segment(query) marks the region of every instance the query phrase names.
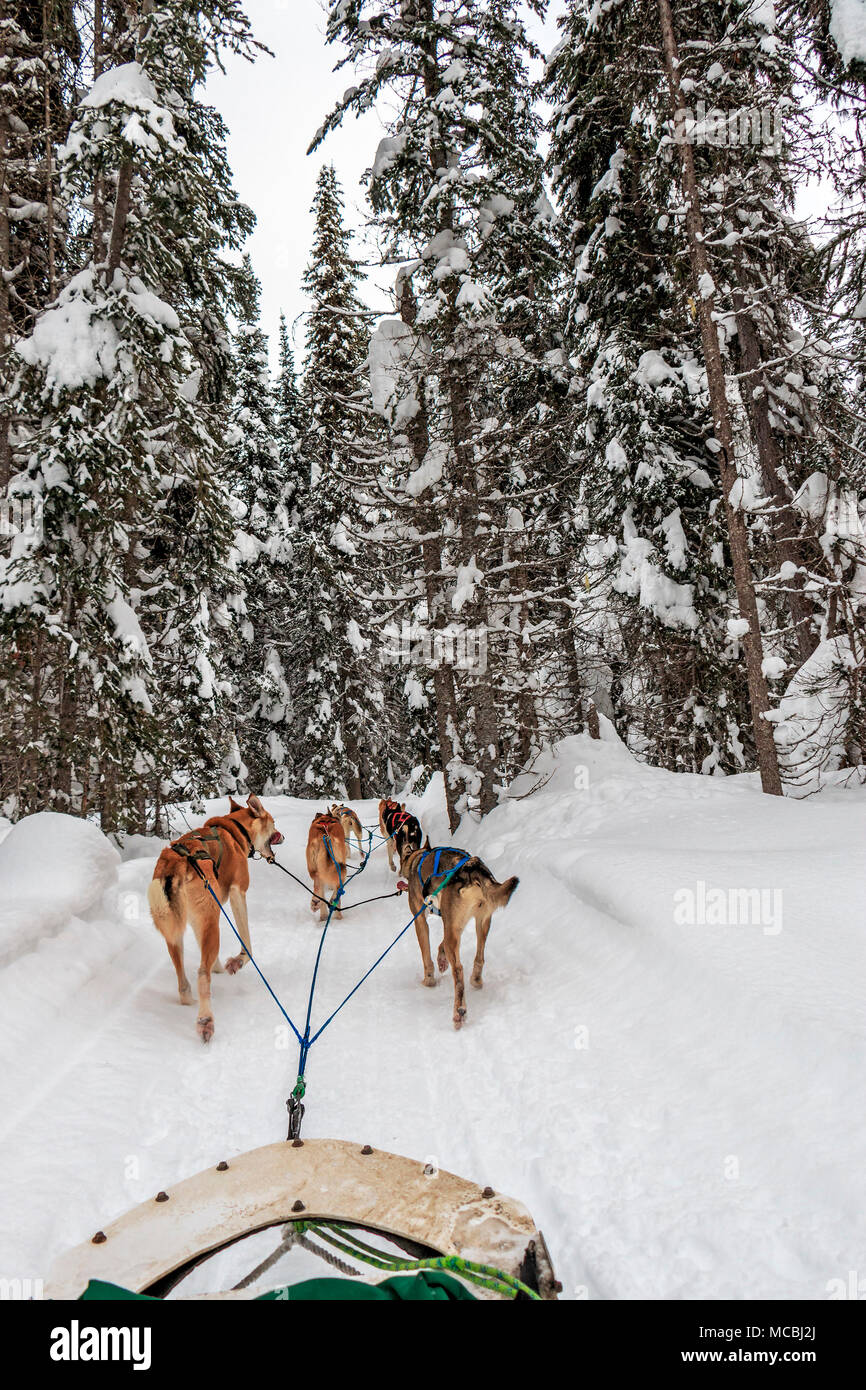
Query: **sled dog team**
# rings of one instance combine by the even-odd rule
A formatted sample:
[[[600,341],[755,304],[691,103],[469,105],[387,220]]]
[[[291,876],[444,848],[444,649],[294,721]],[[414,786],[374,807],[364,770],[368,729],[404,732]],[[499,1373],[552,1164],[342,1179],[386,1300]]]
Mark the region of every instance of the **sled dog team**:
[[[214,1031],[211,989],[211,973],[236,973],[247,962],[251,948],[246,896],[250,880],[248,862],[256,853],[274,863],[274,848],[285,839],[258,797],[252,793],[244,806],[230,797],[229,813],[209,818],[201,828],[188,831],[160,853],[147,895],[154,924],[165,940],[177,977],[180,1003],[192,1004],[192,991],[185,972],[183,944],[186,924],[191,923],[199,949],[197,1031],[203,1042],[211,1041]],[[395,870],[394,855],[406,883],[423,965],[423,984],[436,985],[427,918],[429,909],[442,915],[443,935],[436,959],[440,973],[451,967],[454,985],[454,1026],[459,1029],[466,1016],[463,969],[460,954],[461,937],[470,917],[475,919],[476,951],[469,983],[481,989],[486,942],[494,910],[506,906],[519,882],[515,876],[500,884],[480,858],[451,847],[431,847],[417,818],[402,804],[388,797],[379,802],[379,829],[386,842],[389,869]],[[360,857],[363,852],[363,828],[357,814],[347,805],[336,804],[314,816],[307,839],[306,864],[312,887],[311,908],[324,921],[337,892],[345,884],[350,841],[354,836]],[[220,964],[220,905],[228,902],[243,945],[239,952]]]

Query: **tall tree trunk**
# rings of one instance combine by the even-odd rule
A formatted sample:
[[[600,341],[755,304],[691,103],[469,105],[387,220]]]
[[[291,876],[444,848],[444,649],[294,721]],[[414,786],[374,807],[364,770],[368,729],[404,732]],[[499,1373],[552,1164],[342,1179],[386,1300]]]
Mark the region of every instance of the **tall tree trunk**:
[[[6,382],[6,361],[12,345],[12,327],[8,278],[11,268],[11,244],[9,218],[9,178],[8,169],[10,134],[9,114],[4,105],[0,112],[0,375],[0,382]],[[0,491],[4,496],[12,473],[10,434],[11,420],[4,409],[0,414]],[[11,51],[9,45],[4,43],[0,47],[0,56],[8,61]]]
[[[105,225],[106,193],[104,176],[100,173],[95,176],[93,192],[92,235],[92,257],[95,265],[101,265],[105,256]],[[104,14],[102,0],[94,0],[93,39],[93,75],[95,80],[102,74],[104,62]]]
[[[44,130],[45,152],[47,266],[48,270],[48,301],[52,302],[56,294],[55,214],[54,200],[53,136],[51,110],[51,46],[49,36],[51,25],[51,7],[48,0],[43,0],[42,20],[43,36],[43,60],[45,67],[44,106]]]
[[[131,190],[133,174],[133,163],[127,160],[121,166],[118,173],[114,208],[106,266],[106,282],[110,285],[115,272],[119,268],[128,218],[131,204]]]
[[[777,752],[771,726],[763,716],[769,711],[768,687],[762,669],[763,651],[757,603],[749,562],[747,529],[741,512],[731,504],[731,494],[738,479],[733,447],[733,430],[726,386],[724,366],[714,317],[715,296],[705,291],[712,282],[704,242],[703,218],[692,148],[685,134],[684,108],[679,79],[680,64],[670,0],[657,0],[672,113],[678,138],[683,189],[686,201],[686,230],[715,435],[721,447],[720,469],[733,573],[741,617],[749,624],[743,640],[752,723],[763,791],[780,796],[782,791]]]
[[[456,706],[453,669],[441,663],[432,670],[436,723],[450,830],[455,830],[460,818],[456,803],[456,790],[451,779],[450,766],[455,756]],[[440,537],[436,532],[436,515],[431,511],[423,519],[422,526],[425,537],[421,547],[426,602],[431,626],[438,622],[439,596],[435,576],[442,570],[442,549]],[[410,445],[417,465],[421,466],[429,446],[429,431],[422,384],[418,383],[421,393],[421,407],[409,426]],[[407,276],[401,283],[398,307],[402,321],[411,327],[416,321],[417,305]]]
[[[762,378],[762,355],[754,323],[742,289],[734,293],[733,300],[736,313],[739,366],[748,374],[744,396],[745,405],[759,457],[764,488],[773,504],[771,522],[779,563],[789,562],[799,567],[803,564],[802,546],[796,536],[797,519],[780,474],[781,463],[778,445],[770,420],[766,382]],[[803,589],[803,577],[799,573],[789,582],[787,598],[801,662],[805,661],[816,648],[818,640],[813,627],[815,611]],[[754,389],[762,387],[757,396]]]

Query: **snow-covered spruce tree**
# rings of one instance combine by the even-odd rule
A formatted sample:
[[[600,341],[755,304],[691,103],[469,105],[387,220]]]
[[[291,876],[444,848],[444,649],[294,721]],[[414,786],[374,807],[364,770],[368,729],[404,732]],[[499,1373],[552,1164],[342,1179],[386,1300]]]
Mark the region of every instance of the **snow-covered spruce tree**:
[[[345,44],[359,79],[325,123],[316,143],[348,112],[378,105],[390,133],[376,151],[369,196],[381,230],[384,259],[403,263],[396,287],[400,318],[380,324],[370,350],[374,400],[391,433],[387,453],[380,460],[379,478],[398,520],[376,558],[382,603],[399,604],[407,622],[429,629],[434,660],[426,665],[434,687],[437,731],[452,827],[469,805],[488,812],[504,777],[500,729],[506,652],[512,640],[511,611],[522,603],[521,595],[503,590],[503,540],[509,520],[505,492],[520,476],[514,472],[515,449],[502,450],[501,399],[504,365],[537,373],[535,343],[509,339],[509,323],[530,317],[529,302],[553,269],[526,61],[531,49],[516,5],[508,0],[454,6],[419,0],[402,3],[340,3],[331,5],[328,38]],[[455,643],[468,648],[457,661],[446,659]],[[486,642],[486,662],[473,649]]]
[[[635,1],[596,14],[577,0],[566,15],[566,40],[554,62],[554,73],[572,63],[571,86],[560,105],[560,142],[564,147],[571,113],[583,128],[583,155],[562,151],[580,198],[588,200],[602,178],[651,203],[668,238],[667,255],[660,239],[643,248],[648,284],[663,285],[677,307],[687,307],[695,323],[701,388],[713,422],[703,439],[714,493],[721,492],[727,550],[738,612],[731,632],[741,636],[756,755],[766,790],[779,791],[778,769],[768,722],[767,670],[785,669],[774,650],[766,670],[761,637],[761,619],[775,633],[786,626],[798,661],[814,642],[814,617],[801,577],[787,584],[781,600],[787,611],[782,625],[777,607],[758,606],[754,580],[774,571],[800,575],[794,549],[803,558],[783,449],[802,433],[811,387],[799,392],[796,375],[774,383],[772,367],[800,351],[785,303],[793,282],[815,281],[809,242],[788,216],[786,169],[778,150],[761,140],[766,118],[784,104],[791,85],[791,63],[767,25],[767,8],[732,0],[704,6]],[[746,131],[743,150],[708,137],[717,115]],[[707,111],[712,95],[727,90],[732,105],[727,113]],[[594,111],[579,74],[586,73],[599,101]],[[615,221],[596,231],[596,242],[619,232]],[[774,386],[788,413],[768,407]],[[740,382],[750,384],[747,400]]]
[[[804,490],[813,493],[816,474],[837,492],[853,458],[839,459],[835,441],[846,427],[840,411],[845,387],[839,363],[824,345],[826,285],[814,247],[793,216],[794,178],[789,139],[794,135],[801,176],[814,167],[815,140],[807,119],[796,116],[795,76],[799,78],[799,28],[784,29],[770,5],[756,6],[737,0],[695,10],[659,0],[659,12],[683,186],[693,209],[684,218],[700,292],[699,311],[711,389],[713,376],[709,350],[719,335],[709,332],[709,318],[724,325],[726,355],[737,375],[727,384],[736,446],[738,415],[744,417],[753,448],[734,465],[739,476],[731,499],[751,523],[754,553],[761,564],[759,540],[765,539],[770,553],[761,582],[763,605],[774,634],[765,667],[771,675],[797,678],[822,638],[836,654],[840,643],[852,672],[833,675],[838,703],[842,684],[862,712],[862,643],[858,639],[862,591],[852,607],[850,582],[866,558],[862,525],[851,538],[841,566],[802,500]],[[689,102],[715,89],[727,109],[700,143],[680,114],[685,80]],[[710,31],[716,63],[695,48],[695,38]],[[831,666],[826,651],[816,664]],[[784,745],[784,729],[779,726],[776,739]],[[700,228],[692,211],[700,204]]]
[[[238,577],[243,592],[244,612],[227,655],[234,698],[236,740],[251,788],[271,794],[285,793],[289,777],[288,760],[292,731],[292,707],[289,684],[280,653],[291,599],[292,556],[290,507],[294,488],[294,452],[280,449],[280,427],[292,429],[285,417],[286,397],[295,386],[281,374],[282,401],[271,385],[266,339],[259,322],[260,287],[247,256],[243,264],[245,286],[234,339],[234,391],[227,446],[221,466],[238,509]]]
[[[834,0],[782,0],[778,7],[788,27],[797,37],[798,75],[809,106],[834,109],[835,120],[821,121],[821,141],[811,143],[819,152],[818,171],[837,196],[819,224],[821,294],[805,288],[795,296],[807,339],[815,339],[811,355],[819,357],[826,370],[811,408],[821,449],[808,455],[813,471],[794,500],[823,556],[823,563],[807,580],[821,618],[821,644],[802,670],[794,675],[781,702],[777,734],[788,779],[810,788],[823,772],[842,765],[863,769],[866,756],[866,647],[863,636],[866,595],[866,422],[862,407],[866,368],[866,29],[857,20],[859,7]]]
[[[285,484],[284,498],[293,525],[297,525],[297,502],[305,487],[302,443],[307,431],[304,403],[300,392],[294,355],[285,318],[281,313],[278,334],[278,370],[275,388],[276,398],[276,429],[279,465]]]
[[[81,46],[72,5],[67,1],[23,3],[18,0],[0,9],[0,393],[4,393],[13,375],[8,358],[16,338],[31,329],[35,316],[53,297],[65,269],[66,213],[60,194],[55,146],[65,138]],[[0,394],[0,489],[5,489],[11,474],[10,426],[20,418],[20,402],[9,402],[6,409]]]
[[[235,277],[218,255],[219,246],[238,243],[251,223],[246,209],[222,196],[230,184],[217,126],[194,90],[224,46],[249,48],[247,24],[235,3],[133,9],[131,27],[112,34],[112,51],[130,59],[103,72],[83,100],[60,157],[66,198],[105,229],[95,258],[82,265],[18,347],[20,392],[29,418],[40,422],[21,442],[16,491],[31,495],[42,509],[42,533],[17,539],[3,574],[3,637],[16,662],[2,689],[3,722],[27,741],[29,767],[16,788],[19,810],[51,805],[82,812],[97,808],[106,827],[142,825],[146,800],[159,811],[160,798],[213,788],[224,750],[220,642],[229,619],[224,605],[235,584],[229,566],[233,526],[226,495],[216,475],[219,361],[229,349],[222,314],[232,297]]]
[[[355,437],[362,432],[365,410],[360,374],[366,351],[365,311],[356,289],[363,275],[352,255],[350,233],[343,224],[342,195],[333,167],[326,166],[320,171],[312,210],[315,221],[313,243],[303,283],[309,303],[302,391],[306,430],[301,453],[309,472],[297,489],[293,609],[286,617],[295,704],[295,781],[297,789],[323,796],[360,795],[360,748],[374,704],[374,685],[367,655],[369,643],[359,627],[360,603],[351,580],[355,504],[349,480]]]
[[[585,599],[579,616],[587,657],[612,667],[614,719],[640,754],[678,770],[736,770],[742,766],[745,685],[734,661],[726,626],[732,598],[717,491],[710,481],[716,465],[708,443],[713,430],[701,381],[700,345],[671,230],[669,173],[656,157],[657,138],[649,119],[656,75],[651,64],[634,72],[629,87],[615,79],[620,52],[624,69],[636,60],[645,25],[633,7],[620,7],[591,29],[586,8],[576,4],[565,18],[563,40],[549,64],[552,175],[560,203],[565,262],[573,267],[566,330],[574,361],[572,462],[577,504],[575,523]],[[645,95],[644,121],[637,114],[641,89]]]

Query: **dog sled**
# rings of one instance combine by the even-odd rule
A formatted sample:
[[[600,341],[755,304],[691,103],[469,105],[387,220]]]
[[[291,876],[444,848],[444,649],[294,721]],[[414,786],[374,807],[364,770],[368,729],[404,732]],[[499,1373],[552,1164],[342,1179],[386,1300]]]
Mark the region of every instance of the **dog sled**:
[[[197,859],[214,859],[206,841],[209,829],[246,817],[251,858],[256,847],[275,863],[272,846],[282,840],[260,802],[251,797],[248,809],[232,803],[229,817],[211,820],[193,836],[190,869],[222,913],[299,1043],[298,1078],[288,1102],[288,1139],[247,1152],[180,1182],[107,1224],[87,1241],[56,1259],[46,1282],[46,1295],[54,1299],[203,1297],[242,1298],[345,1297],[344,1288],[366,1288],[372,1296],[417,1298],[553,1299],[559,1290],[544,1239],[527,1210],[513,1199],[422,1162],[347,1141],[301,1138],[308,1055],[313,1044],[396,944],[471,857],[449,848],[435,851],[432,872],[408,884],[413,916],[331,1015],[315,1028],[311,1020],[319,963],[332,916],[339,911],[349,882],[363,872],[372,851],[372,831],[364,858],[351,876],[346,875],[339,807],[314,819],[310,844],[319,821],[328,823],[320,836],[336,876],[326,898],[313,886],[314,900],[327,909],[312,977],[303,1029],[294,1023],[256,961],[248,938],[231,919]],[[341,1279],[316,1296],[306,1291],[318,1280],[292,1281],[290,1263],[296,1250],[323,1260]],[[178,873],[166,850],[157,865],[155,879]],[[160,888],[155,919],[171,905],[173,897]],[[313,865],[308,844],[308,870],[322,876],[322,854]],[[428,855],[409,843],[411,861]],[[489,880],[509,895],[518,880],[501,885]]]
[[[221,1162],[140,1204],[56,1260],[46,1280],[45,1297],[56,1299],[123,1296],[235,1299],[292,1298],[291,1257],[293,1247],[320,1256],[328,1278],[375,1287],[388,1276],[441,1275],[479,1299],[555,1299],[558,1289],[544,1238],[527,1210],[517,1201],[425,1163],[346,1141],[310,1139],[270,1144]],[[271,1248],[262,1260],[262,1238],[244,1262],[244,1243],[269,1232]],[[327,1297],[343,1297],[339,1287],[329,1282]],[[195,1270],[194,1293],[184,1291]],[[231,1249],[231,1260],[215,1259]]]

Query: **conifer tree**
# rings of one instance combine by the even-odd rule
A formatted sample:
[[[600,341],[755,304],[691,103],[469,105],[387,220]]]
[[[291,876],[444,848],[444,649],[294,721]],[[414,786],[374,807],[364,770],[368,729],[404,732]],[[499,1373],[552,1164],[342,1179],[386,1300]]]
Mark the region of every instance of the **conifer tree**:
[[[381,230],[383,259],[404,263],[395,290],[400,319],[378,326],[371,357],[375,403],[391,434],[379,476],[400,515],[400,546],[390,545],[378,563],[410,624],[425,623],[440,650],[484,635],[486,662],[441,660],[427,667],[434,688],[437,732],[452,826],[469,806],[486,813],[495,803],[504,763],[499,726],[505,652],[505,610],[521,600],[499,589],[510,463],[502,460],[500,418],[504,364],[525,356],[525,369],[537,373],[532,335],[524,343],[507,335],[532,318],[530,304],[553,267],[526,61],[532,50],[514,3],[443,5],[428,0],[405,3],[333,4],[327,37],[343,42],[360,78],[319,131],[317,142],[351,110],[362,111],[378,103],[389,128],[373,163],[369,198]]]
[[[42,530],[16,540],[3,572],[3,638],[16,658],[1,691],[4,732],[27,750],[2,787],[25,810],[47,805],[80,812],[98,809],[107,828],[143,823],[147,800],[157,815],[162,799],[215,787],[226,736],[221,646],[229,624],[226,601],[235,586],[229,564],[234,522],[215,467],[222,384],[228,348],[224,315],[234,296],[236,275],[219,250],[237,244],[251,225],[251,215],[232,197],[219,120],[198,100],[195,89],[224,46],[251,51],[247,24],[237,4],[222,2],[155,11],[144,4],[116,17],[110,54],[125,60],[104,68],[80,104],[60,158],[65,197],[79,210],[92,210],[92,235],[77,238],[85,259],[16,350],[20,367],[13,384],[20,415],[29,422],[19,442],[14,489],[39,504]]]
[[[291,598],[292,550],[290,505],[294,487],[292,472],[294,456],[279,447],[281,401],[271,384],[266,339],[259,322],[260,287],[247,256],[243,264],[245,287],[235,339],[235,389],[229,429],[230,444],[223,461],[232,495],[238,505],[238,569],[243,598],[243,614],[231,661],[237,743],[252,788],[275,795],[287,790],[293,713],[289,685],[280,654]],[[292,388],[281,376],[281,390],[284,394]]]
[[[365,312],[357,290],[362,274],[351,253],[351,237],[343,222],[342,195],[333,167],[321,168],[313,204],[314,238],[303,282],[309,301],[302,393],[306,427],[302,455],[309,472],[298,494],[295,587],[298,608],[293,617],[291,664],[297,679],[298,772],[307,788],[322,796],[360,795],[360,744],[371,710],[371,682],[366,655],[370,643],[359,628],[360,604],[350,579],[353,522],[352,459],[356,437],[363,432],[365,411],[360,371],[366,352]]]
[[[576,0],[563,19],[565,38],[551,64],[551,83],[557,103],[552,160],[576,259],[570,338],[585,355],[576,397],[592,417],[610,384],[609,362],[619,360],[620,393],[635,376],[647,386],[647,365],[659,368],[653,393],[662,417],[647,419],[624,448],[616,419],[600,431],[605,461],[577,418],[578,467],[607,486],[588,488],[589,515],[623,555],[636,557],[631,580],[638,607],[651,611],[661,590],[651,574],[663,575],[665,586],[688,579],[691,595],[681,677],[666,660],[661,669],[687,697],[671,707],[700,715],[700,727],[713,745],[705,766],[723,766],[731,753],[739,760],[740,720],[735,716],[727,753],[723,727],[738,704],[729,688],[737,662],[749,694],[751,733],[766,789],[779,791],[775,749],[769,736],[767,674],[795,670],[816,644],[820,617],[806,575],[822,567],[822,556],[796,508],[796,492],[823,448],[814,402],[828,384],[826,369],[805,346],[791,310],[796,294],[820,295],[813,249],[791,215],[790,176],[775,125],[791,113],[794,64],[789,37],[777,32],[769,10],[738,0],[719,0],[714,5],[629,3],[598,13]],[[627,492],[623,521],[638,527],[631,543],[610,530],[611,517],[594,505]],[[673,567],[668,533],[674,519],[684,535]],[[646,709],[655,677],[638,685],[638,705]],[[625,400],[625,414],[645,414],[648,399]],[[774,631],[772,648],[763,653],[761,622]],[[667,436],[668,448],[647,461],[641,457]],[[709,478],[703,508],[692,481]],[[706,754],[705,738],[692,729],[688,741]],[[633,487],[652,504],[641,515]],[[724,552],[718,550],[718,523],[724,516]],[[705,695],[716,688],[709,722]],[[631,671],[637,653],[625,647]],[[682,406],[671,410],[678,389]]]
[[[53,298],[65,272],[67,233],[67,210],[60,192],[56,148],[65,138],[82,48],[70,0],[58,0],[50,5],[17,0],[0,10],[0,489],[5,489],[12,472],[10,429],[19,412],[20,401],[4,409],[3,396],[14,373],[9,359],[15,338],[31,330],[35,316]]]

